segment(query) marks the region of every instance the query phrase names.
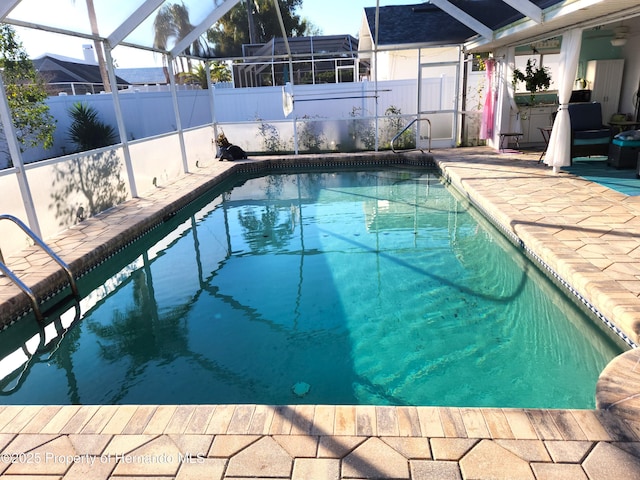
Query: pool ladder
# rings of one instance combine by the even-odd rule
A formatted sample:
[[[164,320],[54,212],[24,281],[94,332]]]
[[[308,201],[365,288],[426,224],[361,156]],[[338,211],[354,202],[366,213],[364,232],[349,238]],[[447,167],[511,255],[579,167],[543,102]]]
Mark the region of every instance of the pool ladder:
[[[0,220],[9,220],[20,227],[31,239],[37,245],[55,261],[66,272],[72,293],[75,298],[79,298],[77,286],[74,278],[69,266],[44,243],[29,227],[16,217],[8,214],[0,214]],[[6,265],[0,252],[0,270],[28,296],[30,300],[36,317],[39,322],[43,322],[44,318],[36,297],[32,290],[10,269]]]
[[[426,117],[422,116],[418,116],[410,122],[397,134],[394,137],[391,141],[391,148],[394,154],[399,152],[395,148],[395,144],[396,140],[400,138],[404,132],[408,130],[413,124],[419,121],[426,121],[428,125],[428,152],[431,152],[431,146],[432,128],[431,121]],[[402,150],[403,152],[412,151],[419,151],[423,153],[425,151],[421,148],[415,148],[413,149],[408,149]],[[416,139],[418,136],[416,134]]]

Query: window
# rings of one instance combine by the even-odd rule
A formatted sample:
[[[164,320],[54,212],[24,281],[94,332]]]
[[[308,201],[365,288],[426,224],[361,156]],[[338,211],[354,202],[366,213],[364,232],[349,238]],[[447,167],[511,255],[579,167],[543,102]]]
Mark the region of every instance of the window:
[[[519,55],[515,57],[515,68],[518,69],[524,73],[527,65],[527,60],[535,60],[537,66],[542,66],[548,68],[551,79],[549,90],[557,90],[557,86],[556,82],[559,77],[559,67],[560,53],[547,53],[543,54],[535,53],[534,54],[524,55]],[[525,85],[525,82],[517,82],[515,91],[518,93],[523,93],[527,92]]]

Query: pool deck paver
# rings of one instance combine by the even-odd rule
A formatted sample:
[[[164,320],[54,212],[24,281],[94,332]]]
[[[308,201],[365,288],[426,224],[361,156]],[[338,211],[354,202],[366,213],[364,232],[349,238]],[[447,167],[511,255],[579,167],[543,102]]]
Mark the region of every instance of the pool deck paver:
[[[596,410],[553,410],[481,408],[300,405],[296,406],[243,405],[0,406],[0,477],[10,479],[204,479],[208,480],[277,479],[310,480],[369,479],[448,480],[487,479],[620,480],[640,478],[640,352],[636,349],[621,354],[605,368],[597,385]],[[538,154],[499,154],[487,148],[437,150],[433,155],[447,178],[495,220],[515,233],[531,250],[635,342],[640,331],[640,197],[627,197],[563,172],[558,175],[537,162]],[[218,162],[75,226],[47,243],[78,272],[105,256],[104,242],[111,248],[124,241],[130,226],[139,233],[149,229],[179,204],[184,204],[185,191],[194,198],[217,176],[224,174],[234,163]],[[37,283],[40,294],[65,281],[58,269],[39,253],[29,249],[10,258],[12,266],[30,285]],[[0,278],[0,303],[4,311],[19,309],[20,293],[4,278]]]
[[[586,478],[592,480],[636,478],[640,475],[640,438],[619,417],[608,411],[559,411],[574,421],[577,428],[564,431],[562,440],[555,439],[561,427],[550,428],[549,422],[558,417],[548,410],[449,408],[415,407],[417,414],[425,409],[430,415],[421,423],[436,433],[448,416],[462,415],[463,410],[478,419],[498,416],[506,419],[505,435],[486,435],[475,427],[451,437],[440,436],[430,437],[422,433],[410,436],[386,436],[376,428],[364,435],[340,435],[335,424],[328,430],[312,421],[311,428],[317,434],[230,434],[231,420],[225,410],[220,411],[221,419],[213,412],[209,420],[227,428],[219,434],[207,434],[207,423],[191,434],[167,433],[170,423],[154,423],[146,434],[125,434],[125,424],[120,431],[83,433],[84,419],[98,415],[100,411],[90,406],[72,407],[31,407],[35,417],[55,417],[68,419],[63,427],[66,433],[24,433],[25,426],[4,427],[0,439],[0,472],[3,478],[24,478],[29,475],[45,478],[79,478],[88,472],[91,479],[154,478],[236,479],[242,478],[315,479],[435,479],[448,478],[471,479],[507,479]],[[516,439],[514,432],[536,432],[536,439]],[[10,405],[2,412],[17,417],[24,408]],[[245,417],[247,405],[232,406],[234,415]],[[308,406],[307,411],[322,417],[323,406]],[[161,406],[152,406],[154,411],[164,417],[167,411]],[[399,416],[387,416],[399,431]],[[278,411],[273,418],[294,410],[293,406]],[[396,407],[372,407],[388,412]],[[176,407],[171,418],[181,415]],[[246,418],[247,431],[252,418]]]

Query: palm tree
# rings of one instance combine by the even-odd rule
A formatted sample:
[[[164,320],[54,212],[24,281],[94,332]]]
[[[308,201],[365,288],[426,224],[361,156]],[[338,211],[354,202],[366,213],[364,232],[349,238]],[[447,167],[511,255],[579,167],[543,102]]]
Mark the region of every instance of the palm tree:
[[[196,84],[200,85],[202,89],[208,89],[210,81],[215,83],[231,81],[231,74],[227,66],[220,62],[213,62],[210,71],[210,78],[207,82],[207,74],[205,66],[201,63],[192,68],[190,72],[179,73],[180,79],[185,83]]]
[[[154,48],[162,50],[168,50],[168,46],[171,41],[177,43],[189,34],[195,27],[190,21],[187,7],[183,4],[171,4],[163,6],[159,11],[154,21]],[[186,51],[186,53],[201,56],[206,55],[209,49],[206,43],[199,37]],[[187,72],[191,71],[191,63],[188,58],[186,70],[181,62],[180,66],[182,72]],[[165,76],[168,81],[168,71],[166,66],[164,66]]]
[[[214,83],[221,82],[228,82],[232,80],[232,76],[229,67],[225,64],[221,62],[216,61],[211,64],[211,78]]]
[[[226,65],[221,62],[213,62],[211,65],[211,70],[209,73],[209,81],[207,81],[207,70],[204,65],[201,63],[191,69],[191,71],[177,74],[184,83],[191,83],[198,84],[204,91],[209,87],[209,83],[227,82],[231,82],[231,73]]]

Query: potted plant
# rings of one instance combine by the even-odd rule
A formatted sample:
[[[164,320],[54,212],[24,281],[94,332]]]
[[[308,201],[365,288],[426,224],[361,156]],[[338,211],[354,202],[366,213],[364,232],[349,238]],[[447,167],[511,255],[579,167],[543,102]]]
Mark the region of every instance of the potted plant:
[[[520,69],[515,69],[513,73],[513,78],[514,88],[516,83],[521,81],[525,82],[525,87],[527,91],[531,93],[530,101],[532,105],[534,102],[536,92],[546,90],[550,87],[551,77],[548,68],[543,66],[539,67],[535,59],[528,59],[524,74]]]

